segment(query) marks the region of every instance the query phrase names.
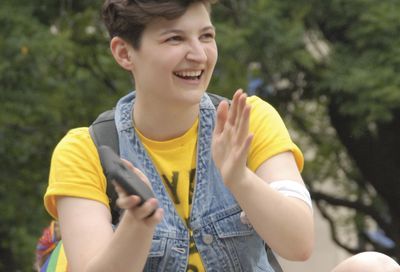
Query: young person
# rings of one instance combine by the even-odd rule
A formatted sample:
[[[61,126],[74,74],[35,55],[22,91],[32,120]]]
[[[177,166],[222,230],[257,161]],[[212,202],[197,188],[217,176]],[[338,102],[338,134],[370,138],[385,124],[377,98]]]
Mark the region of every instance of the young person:
[[[111,37],[110,46],[112,54],[118,64],[133,75],[135,90],[119,100],[116,106],[115,121],[119,137],[120,155],[131,170],[139,174],[144,182],[150,185],[157,196],[140,205],[138,196],[128,196],[117,186],[118,197],[117,204],[124,212],[117,226],[113,228],[106,191],[106,184],[96,148],[86,128],[73,129],[60,141],[53,153],[48,187],[45,197],[45,205],[50,214],[59,220],[69,271],[274,271],[270,265],[264,247],[266,242],[274,252],[287,259],[300,261],[309,258],[313,245],[313,222],[311,201],[300,174],[303,164],[303,154],[292,141],[282,120],[272,106],[256,97],[249,97],[241,90],[236,91],[229,106],[225,100],[215,108],[206,92],[217,58],[216,34],[210,18],[211,0],[178,0],[148,1],[106,0],[103,6],[103,17]]]

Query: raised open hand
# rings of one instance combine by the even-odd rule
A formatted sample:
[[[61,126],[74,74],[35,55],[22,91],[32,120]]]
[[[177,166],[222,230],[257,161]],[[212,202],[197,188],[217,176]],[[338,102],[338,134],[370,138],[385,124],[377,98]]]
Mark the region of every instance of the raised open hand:
[[[241,181],[245,174],[247,168],[246,163],[247,159],[247,155],[253,136],[252,134],[249,134],[249,120],[251,107],[246,104],[247,95],[240,89],[234,94],[230,108],[226,101],[221,102],[217,110],[217,116],[216,125],[213,133],[212,146],[212,155],[215,162],[221,173],[225,184],[228,186],[232,183]]]

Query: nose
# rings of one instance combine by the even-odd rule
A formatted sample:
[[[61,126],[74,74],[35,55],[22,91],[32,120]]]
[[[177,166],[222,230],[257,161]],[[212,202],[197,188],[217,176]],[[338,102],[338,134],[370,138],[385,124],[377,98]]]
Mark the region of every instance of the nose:
[[[202,43],[203,42],[196,40],[198,41],[192,41],[189,45],[188,51],[186,57],[188,60],[196,62],[202,63],[207,61],[206,46],[206,45]]]

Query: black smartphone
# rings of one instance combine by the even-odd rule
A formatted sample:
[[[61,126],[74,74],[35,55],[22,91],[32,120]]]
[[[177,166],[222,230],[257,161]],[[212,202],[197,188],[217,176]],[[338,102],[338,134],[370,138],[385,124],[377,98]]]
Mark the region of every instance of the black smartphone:
[[[107,179],[110,181],[114,180],[116,182],[125,190],[128,195],[138,195],[141,199],[140,205],[147,200],[155,197],[153,192],[148,185],[143,182],[137,174],[128,169],[128,168],[115,152],[108,146],[103,145],[99,147],[99,154],[102,166]]]

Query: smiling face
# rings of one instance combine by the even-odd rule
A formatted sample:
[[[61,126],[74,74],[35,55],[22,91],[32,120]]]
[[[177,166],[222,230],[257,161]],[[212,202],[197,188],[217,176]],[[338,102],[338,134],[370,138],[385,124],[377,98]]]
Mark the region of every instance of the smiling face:
[[[198,103],[201,97],[207,88],[211,78],[217,59],[217,48],[215,40],[215,30],[211,22],[209,13],[203,2],[198,2],[191,5],[183,15],[177,19],[169,20],[162,18],[158,18],[150,22],[146,27],[143,33],[141,41],[140,48],[136,49],[131,48],[130,52],[133,64],[131,70],[134,76],[136,88],[138,95],[153,101],[161,101],[174,104],[179,103]]]

